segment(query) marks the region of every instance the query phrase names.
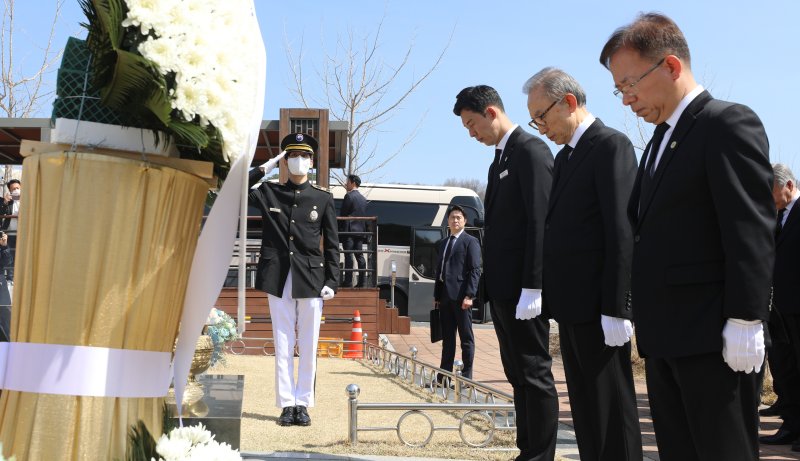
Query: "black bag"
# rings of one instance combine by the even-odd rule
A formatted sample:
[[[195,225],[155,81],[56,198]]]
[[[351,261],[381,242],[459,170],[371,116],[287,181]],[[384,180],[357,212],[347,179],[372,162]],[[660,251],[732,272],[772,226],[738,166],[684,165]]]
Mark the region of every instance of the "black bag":
[[[438,308],[434,308],[430,310],[430,337],[432,344],[442,340],[442,333],[440,316],[440,312]]]

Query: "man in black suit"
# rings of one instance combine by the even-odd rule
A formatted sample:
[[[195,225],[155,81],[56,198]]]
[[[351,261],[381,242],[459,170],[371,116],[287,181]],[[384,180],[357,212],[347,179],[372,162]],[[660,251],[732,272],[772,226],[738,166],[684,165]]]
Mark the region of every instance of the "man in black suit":
[[[647,387],[661,461],[720,460],[758,460],[758,402],[756,375],[764,361],[763,323],[767,318],[774,257],[775,207],[771,196],[772,178],[766,133],[757,115],[747,106],[716,100],[695,81],[690,68],[690,54],[684,35],[673,21],[659,13],[647,13],[613,33],[601,52],[600,62],[611,71],[617,95],[635,114],[658,127],[643,155],[627,210],[633,226],[632,303],[639,350],[646,360]]]
[[[459,93],[453,110],[473,138],[488,146],[495,146],[495,157],[489,169],[485,208],[484,245],[484,280],[505,374],[513,389],[517,429],[517,445],[521,452],[517,460],[553,460],[555,453],[558,404],[551,368],[552,360],[549,354],[549,321],[541,315],[542,271],[542,248],[548,199],[552,183],[553,156],[545,143],[522,129],[508,118],[499,94],[490,86],[480,85],[466,88]]]
[[[586,109],[586,95],[577,81],[564,71],[547,66],[530,78],[522,89],[528,96],[528,109],[532,119],[529,124],[556,144],[564,146],[556,156],[544,237],[543,288],[544,308],[559,324],[560,343],[575,430],[581,459],[616,461],[642,459],[642,447],[631,362],[631,310],[629,294],[630,266],[633,247],[632,234],[625,210],[636,174],[636,159],[632,145],[625,135],[606,126]]]
[[[349,287],[353,286],[353,259],[355,257],[359,271],[358,281],[356,287],[364,288],[366,276],[366,262],[362,252],[349,253],[346,251],[361,250],[365,239],[363,235],[342,235],[342,247],[344,251],[345,265],[343,287]],[[340,211],[340,217],[362,217],[366,216],[367,201],[359,191],[361,180],[359,176],[352,174],[347,177],[345,185],[347,192],[343,200]],[[366,221],[356,220],[339,220],[339,232],[366,232]]]
[[[472,375],[475,345],[472,324],[472,304],[477,293],[480,274],[480,245],[478,239],[463,231],[466,221],[464,209],[455,204],[448,212],[448,225],[451,235],[437,243],[438,256],[435,271],[434,302],[439,311],[442,331],[442,355],[439,368],[448,371],[452,371],[455,354],[455,336],[457,331],[460,339],[463,365],[462,376],[472,379]]]
[[[783,420],[781,427],[775,434],[759,438],[762,444],[793,444],[793,451],[800,451],[800,377],[800,360],[800,287],[798,283],[800,279],[800,211],[795,207],[800,191],[797,186],[797,181],[792,172],[786,165],[776,163],[773,167],[774,175],[773,198],[778,213],[773,281],[773,312],[771,312],[769,326],[773,344],[769,351],[770,366],[773,376],[773,383],[780,402],[778,410]]]

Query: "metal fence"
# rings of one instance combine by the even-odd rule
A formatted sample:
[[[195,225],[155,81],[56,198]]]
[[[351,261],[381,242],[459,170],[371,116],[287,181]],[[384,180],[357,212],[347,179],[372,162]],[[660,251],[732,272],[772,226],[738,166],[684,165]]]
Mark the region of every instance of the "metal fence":
[[[463,362],[455,360],[455,372],[446,371],[418,360],[416,347],[412,347],[409,356],[387,349],[388,341],[382,338],[381,347],[370,343],[366,347],[366,360],[377,368],[390,372],[406,383],[420,388],[443,399],[443,403],[362,403],[358,401],[360,390],[357,384],[350,384],[346,389],[349,406],[349,420],[348,431],[350,444],[358,444],[358,432],[373,431],[396,431],[399,440],[408,446],[421,447],[429,443],[435,431],[458,431],[462,442],[473,447],[486,447],[493,439],[496,431],[515,431],[513,396],[476,381],[462,376]],[[358,427],[358,411],[396,411],[405,410],[393,426],[371,427]],[[421,415],[427,422],[429,430],[423,441],[416,443],[404,438],[401,429],[404,420],[413,415]],[[454,413],[460,413],[458,426],[436,426],[427,412],[440,411]],[[469,426],[474,430],[483,428],[487,431],[483,439],[476,441],[468,440],[465,431]]]

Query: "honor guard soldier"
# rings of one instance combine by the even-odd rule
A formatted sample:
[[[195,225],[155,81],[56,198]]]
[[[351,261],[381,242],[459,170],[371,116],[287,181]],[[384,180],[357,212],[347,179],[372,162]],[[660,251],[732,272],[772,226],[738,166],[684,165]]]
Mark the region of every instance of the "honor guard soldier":
[[[323,301],[333,299],[339,276],[339,249],[336,215],[332,194],[311,184],[307,179],[318,144],[313,137],[299,133],[287,135],[281,142],[282,153],[249,173],[249,204],[260,209],[262,216],[262,242],[256,276],[256,287],[267,292],[273,329],[275,361],[276,405],[283,409],[277,423],[283,426],[295,425],[308,426],[311,422],[307,408],[314,406],[314,390],[316,366],[316,355]],[[256,188],[252,188],[260,179],[277,165],[280,160],[288,167],[289,179],[286,183],[263,182]],[[294,368],[294,351],[296,342],[299,350],[299,366],[296,382]]]

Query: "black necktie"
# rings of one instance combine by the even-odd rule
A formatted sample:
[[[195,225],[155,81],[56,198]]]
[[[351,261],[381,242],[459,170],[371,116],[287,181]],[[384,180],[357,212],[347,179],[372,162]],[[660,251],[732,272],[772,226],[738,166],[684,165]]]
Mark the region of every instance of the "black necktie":
[[[780,231],[782,230],[783,224],[783,220],[785,213],[786,209],[785,208],[778,211],[775,236],[779,235]]]
[[[503,150],[498,148],[498,149],[495,150],[495,161],[498,167],[500,166],[501,159]]]
[[[650,146],[650,151],[648,155],[648,161],[647,170],[651,179],[654,175],[657,167],[656,164],[656,159],[661,145],[663,141],[664,135],[670,126],[665,121],[656,127]]]
[[[564,146],[559,153],[559,155],[566,155],[568,161],[570,159],[573,151],[573,148],[567,144],[568,145],[564,145]]]
[[[443,263],[441,273],[441,280],[445,282],[447,270],[453,244],[455,240],[455,236],[450,236],[444,252]]]

